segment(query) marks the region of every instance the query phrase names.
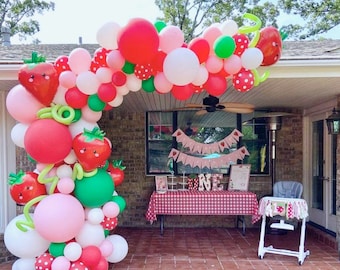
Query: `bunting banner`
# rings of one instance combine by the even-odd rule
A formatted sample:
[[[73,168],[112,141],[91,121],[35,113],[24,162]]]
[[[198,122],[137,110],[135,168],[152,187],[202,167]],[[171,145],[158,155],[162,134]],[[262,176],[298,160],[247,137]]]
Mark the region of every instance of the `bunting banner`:
[[[240,137],[244,135],[241,132],[236,129],[233,130],[228,136],[221,140],[220,141],[208,144],[200,143],[195,141],[186,135],[181,129],[177,129],[171,136],[176,137],[177,142],[178,142],[182,143],[183,147],[190,149],[191,152],[193,152],[201,154],[207,154],[218,153],[223,152],[225,148],[229,149],[233,144],[238,142]]]
[[[176,149],[172,148],[168,156],[169,158],[173,158],[174,161],[183,163],[184,165],[188,165],[193,168],[196,167],[201,168],[201,169],[205,167],[209,169],[220,168],[237,162],[237,160],[243,160],[246,155],[250,156],[246,147],[242,146],[242,147],[231,153],[223,155],[219,157],[212,158],[198,157],[193,156],[183,153]]]

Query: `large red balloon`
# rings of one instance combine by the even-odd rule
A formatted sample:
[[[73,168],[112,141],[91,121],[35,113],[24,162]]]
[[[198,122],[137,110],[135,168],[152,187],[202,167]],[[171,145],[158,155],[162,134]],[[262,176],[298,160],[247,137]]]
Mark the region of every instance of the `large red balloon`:
[[[59,123],[52,119],[40,119],[33,122],[28,128],[25,134],[24,139],[24,143],[25,149],[30,156],[35,160],[40,163],[49,164],[54,164],[64,160],[65,158],[70,152],[72,148],[72,137],[68,127],[64,125]]]
[[[227,89],[227,81],[225,77],[214,74],[209,74],[208,80],[206,82],[203,86],[204,89],[211,95],[215,96],[219,96],[223,94]]]
[[[97,246],[91,245],[83,248],[81,256],[79,260],[85,264],[87,266],[91,267],[95,267],[100,262],[101,258],[102,258],[100,249]]]
[[[157,53],[159,46],[159,37],[156,29],[153,24],[148,21],[144,19],[138,18],[130,20],[128,24],[119,32],[118,38],[118,48],[122,56],[129,62],[136,64],[143,64],[150,63]]]
[[[82,92],[76,87],[72,87],[66,91],[65,96],[66,103],[73,108],[78,109],[79,109],[87,105],[88,97],[88,95],[87,95]]]

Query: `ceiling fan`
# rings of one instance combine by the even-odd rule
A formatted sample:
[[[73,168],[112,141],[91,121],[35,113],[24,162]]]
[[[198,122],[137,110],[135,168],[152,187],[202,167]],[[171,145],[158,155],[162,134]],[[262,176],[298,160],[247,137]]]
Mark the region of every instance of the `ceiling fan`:
[[[198,110],[197,115],[202,115],[208,112],[208,113],[218,111],[223,111],[235,113],[252,113],[254,110],[254,106],[251,104],[244,103],[230,102],[224,102],[220,103],[218,98],[214,96],[210,95],[203,99],[203,104],[192,104],[190,103],[185,105],[184,107],[175,109],[176,110]]]

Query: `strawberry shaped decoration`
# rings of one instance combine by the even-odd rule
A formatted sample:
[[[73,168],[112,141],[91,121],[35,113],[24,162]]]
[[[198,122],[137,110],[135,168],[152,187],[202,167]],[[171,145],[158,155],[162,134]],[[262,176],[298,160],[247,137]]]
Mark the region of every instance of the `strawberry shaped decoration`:
[[[40,56],[34,51],[31,59],[24,59],[24,65],[20,69],[18,73],[18,80],[26,89],[29,92],[40,102],[46,106],[50,106],[57,91],[58,86],[59,82],[58,75],[57,71],[52,63],[46,63],[44,57]]]
[[[16,203],[20,205],[24,205],[33,199],[39,196],[47,194],[45,185],[38,182],[38,174],[32,172],[28,172],[24,173],[22,170],[17,173],[19,174],[10,173],[8,183],[10,186],[10,193],[12,198]]]
[[[114,182],[115,187],[119,185],[123,182],[125,174],[124,175],[124,171],[126,167],[122,165],[122,160],[113,160],[112,163],[110,163],[107,169],[107,171],[110,175],[112,178],[112,179]]]
[[[263,55],[263,60],[261,65],[263,66],[267,66],[275,64],[280,58],[281,57],[282,49],[282,39],[279,30],[271,26],[263,28],[260,32],[260,37],[256,47],[262,51]]]
[[[93,170],[104,165],[109,157],[111,153],[111,143],[108,138],[104,137],[105,133],[101,130],[96,127],[91,131],[84,129],[83,133],[78,134],[73,140],[73,149],[81,166],[83,167],[83,170],[88,172]]]

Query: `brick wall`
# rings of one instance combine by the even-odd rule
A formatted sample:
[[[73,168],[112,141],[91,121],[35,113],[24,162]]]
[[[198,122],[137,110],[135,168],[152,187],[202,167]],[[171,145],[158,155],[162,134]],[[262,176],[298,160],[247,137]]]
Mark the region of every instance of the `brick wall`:
[[[105,130],[107,137],[112,141],[112,152],[111,159],[122,159],[125,166],[127,167],[125,171],[125,181],[115,189],[119,194],[124,197],[127,203],[126,209],[119,217],[119,226],[126,227],[153,227],[158,228],[159,223],[150,224],[146,221],[145,216],[150,196],[154,189],[154,177],[145,175],[145,113],[129,113],[118,109],[113,110],[113,113],[104,112],[102,118],[99,123],[101,129]],[[298,116],[283,118],[282,129],[277,132],[277,156],[276,163],[277,179],[302,179],[302,119]],[[202,217],[190,216],[167,216],[165,226],[172,227],[233,227],[235,224],[235,218],[226,216],[206,216]],[[260,198],[271,193],[271,176],[263,177],[251,177],[249,187]],[[17,156],[17,168],[27,170],[32,168],[33,164],[28,161],[25,151],[18,149]],[[6,250],[3,244],[2,237],[0,234],[0,262],[6,261],[13,258]],[[251,227],[250,217],[247,217],[247,225]]]

